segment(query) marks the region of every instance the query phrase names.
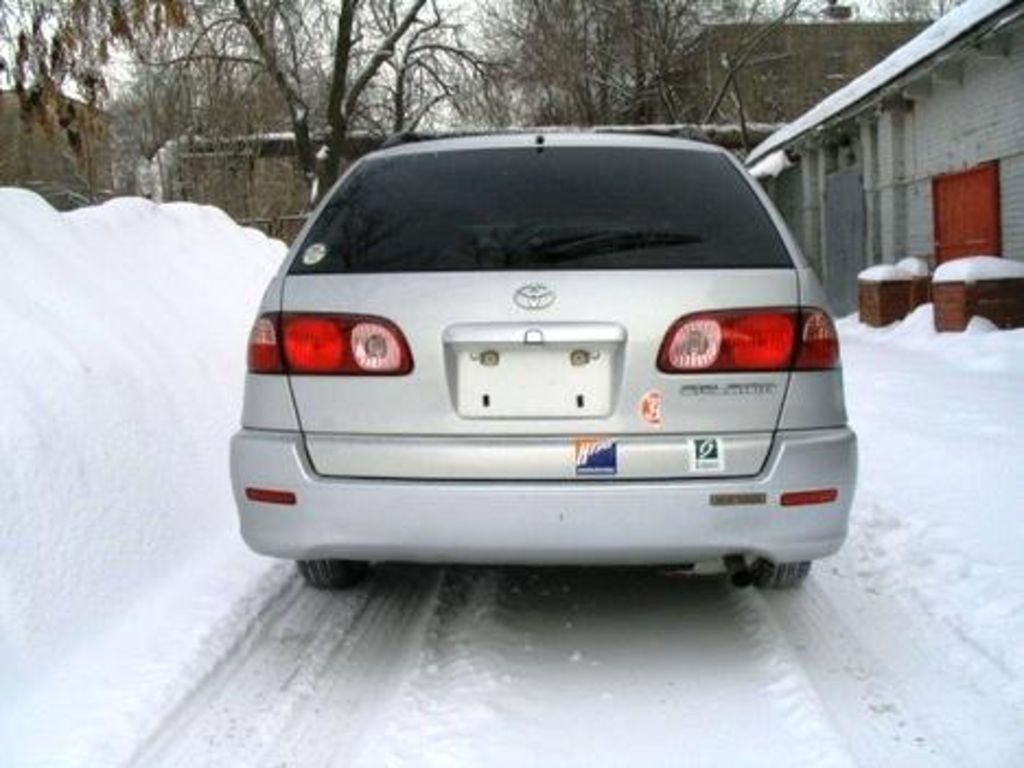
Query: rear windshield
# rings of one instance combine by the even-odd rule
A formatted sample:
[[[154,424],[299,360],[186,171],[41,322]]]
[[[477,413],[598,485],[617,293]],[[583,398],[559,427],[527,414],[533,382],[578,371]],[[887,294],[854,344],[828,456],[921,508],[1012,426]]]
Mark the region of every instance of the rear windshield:
[[[292,264],[291,273],[379,273],[407,271],[562,270],[789,267],[792,263],[766,211],[737,171],[724,157],[714,153],[657,149],[590,147],[532,147],[386,155],[368,159],[349,175],[317,219]]]

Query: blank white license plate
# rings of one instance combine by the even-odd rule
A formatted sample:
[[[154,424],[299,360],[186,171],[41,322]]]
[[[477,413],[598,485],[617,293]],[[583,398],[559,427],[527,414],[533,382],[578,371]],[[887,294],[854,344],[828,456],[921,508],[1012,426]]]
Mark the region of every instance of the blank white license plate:
[[[611,413],[615,346],[602,344],[558,345],[549,344],[537,345],[522,344],[460,349],[457,355],[457,409],[460,415],[470,418],[589,418],[606,417]]]

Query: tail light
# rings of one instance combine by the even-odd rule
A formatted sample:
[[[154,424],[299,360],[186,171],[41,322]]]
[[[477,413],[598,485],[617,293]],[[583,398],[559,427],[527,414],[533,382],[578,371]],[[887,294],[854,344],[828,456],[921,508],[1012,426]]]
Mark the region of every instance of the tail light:
[[[345,370],[348,359],[345,329],[332,317],[301,316],[286,316],[282,323],[284,355],[289,372],[308,374],[323,374]]]
[[[674,323],[665,335],[658,356],[658,367],[662,372],[671,373],[806,370],[822,370],[836,367],[839,359],[838,338],[830,318],[820,309],[754,309],[708,312],[685,316]]]
[[[248,371],[256,373],[283,373],[283,364],[279,339],[279,324],[277,315],[262,315],[256,319],[250,333],[248,345]]]
[[[838,335],[831,319],[825,311],[818,309],[805,309],[801,314],[801,336],[794,368],[798,370],[825,370],[837,367],[840,359]]]
[[[260,316],[254,325],[249,342],[249,371],[255,373],[285,373],[311,375],[406,375],[413,369],[413,359],[407,342],[399,327],[384,318],[370,316],[342,314],[271,313]]]

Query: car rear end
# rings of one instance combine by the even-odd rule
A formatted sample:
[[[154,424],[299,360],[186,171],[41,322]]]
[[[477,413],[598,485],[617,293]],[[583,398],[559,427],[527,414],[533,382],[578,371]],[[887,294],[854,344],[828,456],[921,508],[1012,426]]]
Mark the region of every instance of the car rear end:
[[[354,165],[327,197],[266,292],[250,344],[242,428],[232,442],[232,476],[245,539],[255,551],[286,558],[498,563],[679,564],[731,558],[781,563],[811,560],[835,552],[845,536],[856,471],[855,437],[846,424],[836,335],[820,289],[767,200],[729,155],[715,148],[671,139],[591,135],[553,134],[458,139],[415,144],[375,153]]]

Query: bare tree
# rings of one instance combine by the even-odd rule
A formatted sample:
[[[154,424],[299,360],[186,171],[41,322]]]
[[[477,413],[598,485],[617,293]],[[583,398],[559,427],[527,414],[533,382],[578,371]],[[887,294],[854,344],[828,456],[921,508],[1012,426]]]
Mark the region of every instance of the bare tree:
[[[66,154],[73,158],[79,188],[86,189],[93,200],[98,190],[98,145],[105,137],[106,121],[99,109],[108,93],[104,70],[114,49],[133,50],[141,41],[159,37],[166,29],[183,27],[187,20],[183,0],[153,0],[149,2],[124,3],[117,0],[69,0],[49,2],[33,2],[29,0],[7,0],[0,4],[0,85],[8,83],[14,87],[25,121],[49,134],[60,134],[66,142]]]
[[[458,110],[464,85],[487,71],[489,63],[483,56],[473,51],[465,41],[463,25],[442,13],[436,0],[431,0],[428,12],[400,43],[396,55],[386,61],[389,76],[381,79],[390,108],[378,110],[389,117],[391,133],[416,130],[428,116],[444,103]],[[388,20],[377,18],[377,25],[380,30],[395,27],[394,5],[389,3]]]
[[[387,93],[392,129],[418,125],[430,111],[453,96],[452,69],[475,65],[476,58],[461,41],[457,26],[447,22],[439,6],[426,0],[342,0],[336,11],[314,1],[296,3],[277,0],[231,0],[238,20],[247,32],[255,53],[285,103],[295,136],[298,161],[314,192],[325,189],[335,180],[349,151],[348,140],[354,125],[378,123],[380,114],[369,108],[380,93]],[[325,134],[323,151],[317,154],[312,138],[311,115],[313,105],[321,105]],[[327,23],[332,27],[329,35],[322,34]],[[319,42],[330,38],[329,48]],[[377,107],[386,102],[378,97]]]
[[[707,108],[702,121],[706,123],[714,119],[726,96],[732,91],[742,114],[741,103],[736,78],[764,42],[783,24],[791,20],[800,9],[802,0],[785,0],[782,6],[766,19],[761,17],[762,9],[759,3],[755,2],[750,8],[746,22],[748,30],[740,39],[734,53],[727,56],[724,63],[725,71],[722,82]],[[741,115],[741,125],[745,126],[745,121]]]
[[[526,121],[558,124],[612,122],[625,120],[636,91],[629,77],[631,59],[629,41],[623,35],[622,3],[595,3],[582,0],[514,0],[489,8],[488,36],[500,44],[507,83],[515,88]],[[498,94],[499,98],[507,98],[507,91]]]
[[[965,0],[877,0],[869,4],[867,9],[872,16],[882,19],[896,21],[929,21],[939,18]]]
[[[504,69],[497,74],[507,86],[495,91],[508,101],[509,85],[516,93],[511,99],[526,122],[565,124],[609,124],[714,120],[728,97],[741,113],[742,98],[733,80],[765,40],[799,11],[800,0],[561,0],[506,0],[488,7],[486,26],[489,38],[494,40]],[[697,76],[693,58],[702,45],[710,26],[723,21],[745,27],[735,51],[729,55],[724,78],[701,105],[694,98],[708,90],[692,82]]]

